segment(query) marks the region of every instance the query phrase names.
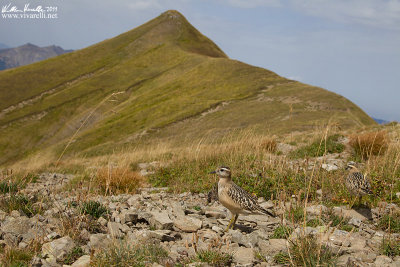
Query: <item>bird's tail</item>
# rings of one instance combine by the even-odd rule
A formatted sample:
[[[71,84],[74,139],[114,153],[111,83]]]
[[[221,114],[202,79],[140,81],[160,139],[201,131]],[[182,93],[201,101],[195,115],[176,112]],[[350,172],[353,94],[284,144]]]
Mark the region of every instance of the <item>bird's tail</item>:
[[[264,214],[274,217],[276,217],[276,215],[272,212],[266,209],[260,207],[260,212],[262,212]]]

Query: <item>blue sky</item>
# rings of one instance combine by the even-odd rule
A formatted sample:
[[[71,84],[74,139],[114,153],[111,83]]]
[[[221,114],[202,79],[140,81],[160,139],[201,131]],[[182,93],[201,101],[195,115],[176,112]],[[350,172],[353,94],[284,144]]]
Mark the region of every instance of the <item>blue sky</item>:
[[[38,5],[57,7],[58,19],[29,19],[25,20],[0,18],[0,42],[12,46],[18,46],[28,42],[42,46],[54,44],[59,45],[66,49],[79,49],[117,35],[140,25],[169,9],[177,9],[197,28],[216,43],[230,58],[266,68],[286,77],[322,87],[346,97],[361,107],[371,116],[388,120],[400,120],[400,0],[117,0],[113,1],[105,0],[46,0],[40,1],[0,0],[1,6],[11,3],[21,8],[28,2],[32,8]]]

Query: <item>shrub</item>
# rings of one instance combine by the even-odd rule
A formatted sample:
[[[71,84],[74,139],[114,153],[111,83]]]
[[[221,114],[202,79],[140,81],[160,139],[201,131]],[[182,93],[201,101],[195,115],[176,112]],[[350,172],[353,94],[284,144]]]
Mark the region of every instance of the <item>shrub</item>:
[[[260,149],[268,152],[272,153],[276,152],[277,147],[277,143],[275,139],[271,139],[265,138],[267,139],[263,139],[260,144]]]
[[[108,214],[109,214],[109,210],[103,205],[99,202],[90,200],[92,201],[87,201],[81,204],[80,209],[80,210],[82,214],[87,214],[97,219]]]
[[[135,193],[138,188],[143,185],[144,181],[144,177],[140,175],[140,172],[132,171],[129,167],[123,168],[109,168],[105,167],[98,170],[97,174],[96,179],[101,190],[107,194],[130,193]]]
[[[324,155],[326,153],[339,153],[343,152],[344,148],[343,144],[339,142],[339,137],[340,139],[341,135],[337,134],[326,137],[326,140],[317,140],[310,144],[311,145],[301,147],[295,150],[290,153],[290,156],[296,158],[315,157],[319,157]]]
[[[387,151],[388,146],[388,142],[389,142],[387,134],[385,131],[380,131],[378,132],[372,132],[356,135],[350,136],[350,141],[349,143],[353,150],[356,157],[359,157],[364,160],[369,158],[372,155],[380,155]]]
[[[121,242],[99,252],[95,255],[91,262],[91,266],[101,267],[112,266],[148,266],[155,262],[160,263],[168,257],[168,252],[158,245],[147,244],[143,244],[136,246],[130,245],[125,242]]]

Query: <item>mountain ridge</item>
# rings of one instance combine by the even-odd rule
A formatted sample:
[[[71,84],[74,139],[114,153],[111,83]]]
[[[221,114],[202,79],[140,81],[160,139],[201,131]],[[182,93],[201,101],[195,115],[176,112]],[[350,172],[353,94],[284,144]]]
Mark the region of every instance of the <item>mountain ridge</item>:
[[[0,157],[0,164],[46,150],[50,151],[55,157],[61,153],[68,143],[67,155],[94,155],[105,154],[143,142],[143,135],[147,142],[164,139],[183,140],[200,140],[205,133],[219,136],[231,131],[251,127],[263,132],[285,133],[295,130],[306,130],[329,123],[337,123],[344,127],[374,124],[373,120],[358,107],[343,97],[326,90],[286,79],[271,71],[229,59],[221,49],[196,29],[178,11],[168,11],[138,27],[115,37],[76,51],[29,65],[0,72],[0,82],[6,86],[0,88],[0,148],[5,152]],[[208,112],[223,103],[230,103],[213,112]]]

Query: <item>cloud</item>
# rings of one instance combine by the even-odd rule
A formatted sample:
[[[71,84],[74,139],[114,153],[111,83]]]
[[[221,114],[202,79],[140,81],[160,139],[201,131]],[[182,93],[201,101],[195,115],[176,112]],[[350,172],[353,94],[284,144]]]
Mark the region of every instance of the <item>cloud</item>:
[[[337,0],[333,1],[329,0],[291,0],[290,6],[299,12],[314,16],[325,18],[345,23],[355,23],[381,27],[400,28],[400,0]]]
[[[162,6],[161,3],[157,0],[135,0],[137,1],[132,1],[128,3],[128,7],[131,9],[136,10],[155,9],[159,9],[163,7]]]

